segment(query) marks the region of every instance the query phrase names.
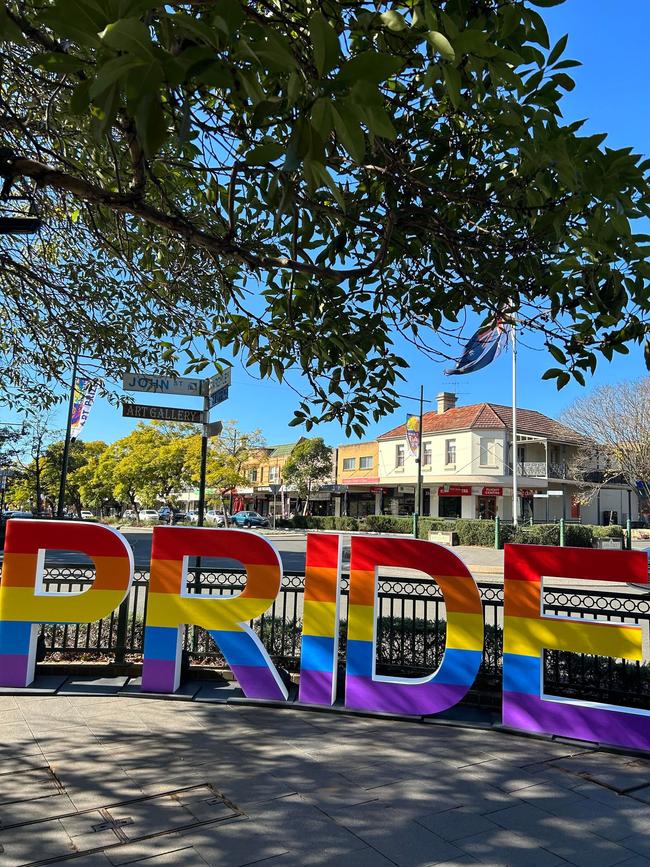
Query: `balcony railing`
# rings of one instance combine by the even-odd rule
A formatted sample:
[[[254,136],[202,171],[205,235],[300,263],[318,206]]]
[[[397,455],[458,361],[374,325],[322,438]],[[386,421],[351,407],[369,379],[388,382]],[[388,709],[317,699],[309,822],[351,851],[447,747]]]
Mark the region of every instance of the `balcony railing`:
[[[548,468],[548,477],[558,479],[569,479],[568,465],[564,463],[549,463]]]
[[[526,461],[517,463],[517,472],[519,476],[525,477],[546,478],[547,476],[547,466],[545,461]],[[509,474],[512,475],[512,467],[508,467]]]

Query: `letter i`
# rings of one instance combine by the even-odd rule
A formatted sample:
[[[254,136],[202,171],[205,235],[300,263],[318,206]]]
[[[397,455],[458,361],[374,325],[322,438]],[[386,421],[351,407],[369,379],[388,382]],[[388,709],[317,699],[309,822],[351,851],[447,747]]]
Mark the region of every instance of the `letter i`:
[[[341,567],[342,551],[340,535],[307,534],[303,623],[299,693],[300,703],[332,705],[336,696]]]

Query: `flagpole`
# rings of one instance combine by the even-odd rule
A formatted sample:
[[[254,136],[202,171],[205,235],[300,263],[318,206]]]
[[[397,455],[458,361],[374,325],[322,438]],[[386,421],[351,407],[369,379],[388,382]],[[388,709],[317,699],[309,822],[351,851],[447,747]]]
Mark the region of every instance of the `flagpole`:
[[[518,482],[517,463],[518,459],[517,440],[517,390],[516,367],[517,346],[516,337],[516,320],[513,319],[511,330],[512,352],[512,457],[513,499],[513,523],[516,528],[518,521]]]
[[[57,508],[57,518],[63,518],[65,506],[65,492],[68,470],[69,456],[71,441],[71,426],[75,396],[76,380],[78,360],[78,352],[75,351],[73,359],[69,400],[66,430],[62,459],[62,463]]]

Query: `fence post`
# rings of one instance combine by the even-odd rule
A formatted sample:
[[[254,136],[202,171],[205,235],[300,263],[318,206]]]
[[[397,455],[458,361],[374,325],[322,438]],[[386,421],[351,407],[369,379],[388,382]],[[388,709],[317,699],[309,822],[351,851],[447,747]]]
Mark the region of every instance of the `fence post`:
[[[127,638],[128,616],[129,596],[127,596],[120,605],[118,610],[116,643],[115,652],[115,664],[122,664],[125,662]]]
[[[565,546],[565,519],[561,517],[559,522],[560,528],[560,546],[563,547]]]
[[[497,514],[495,517],[494,548],[498,550],[500,547],[500,518]]]
[[[626,546],[628,550],[632,548],[632,539],[631,534],[632,530],[631,525],[631,518],[628,517],[626,524]]]

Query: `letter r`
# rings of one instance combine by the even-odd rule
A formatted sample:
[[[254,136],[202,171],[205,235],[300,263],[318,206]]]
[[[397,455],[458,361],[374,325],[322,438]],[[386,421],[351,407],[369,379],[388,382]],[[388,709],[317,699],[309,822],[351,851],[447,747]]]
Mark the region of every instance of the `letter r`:
[[[246,697],[279,700],[286,700],[288,693],[266,650],[248,622],[262,615],[273,603],[281,585],[281,562],[277,551],[266,539],[248,531],[173,527],[155,527],[153,531],[151,569],[146,619],[142,690],[154,692],[175,692],[180,682],[180,671],[182,630],[186,623],[205,628],[217,644]],[[247,574],[246,587],[238,596],[203,596],[187,592],[187,564],[189,556],[222,557],[237,560],[245,566]]]

